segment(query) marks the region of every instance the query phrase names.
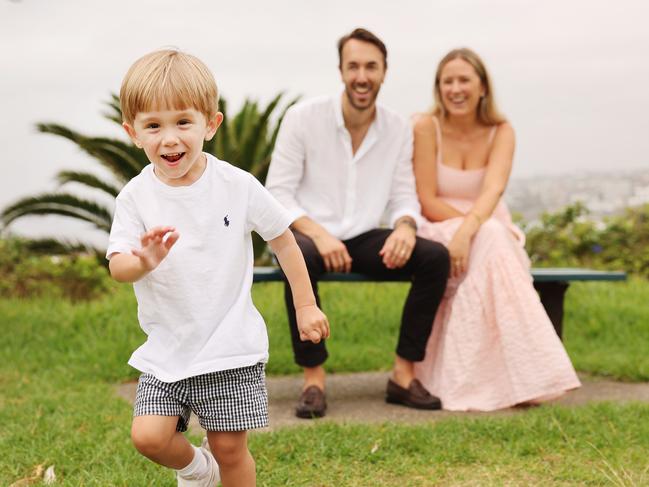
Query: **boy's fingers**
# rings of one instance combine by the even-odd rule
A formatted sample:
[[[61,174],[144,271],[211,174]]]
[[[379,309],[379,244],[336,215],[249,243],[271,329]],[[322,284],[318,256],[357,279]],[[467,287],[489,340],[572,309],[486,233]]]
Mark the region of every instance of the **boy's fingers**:
[[[150,229],[148,233],[154,234],[158,234],[163,235],[169,232],[175,231],[175,227],[171,226],[157,226]]]
[[[329,324],[326,318],[325,318],[321,326],[321,333],[323,338],[329,338],[330,334],[330,329]]]
[[[319,343],[321,340],[321,334],[320,332],[316,330],[311,330],[313,331],[309,332],[309,339],[314,343]]]
[[[166,248],[169,249],[175,244],[179,237],[179,233],[174,231],[174,232],[168,234],[168,236],[164,242]]]

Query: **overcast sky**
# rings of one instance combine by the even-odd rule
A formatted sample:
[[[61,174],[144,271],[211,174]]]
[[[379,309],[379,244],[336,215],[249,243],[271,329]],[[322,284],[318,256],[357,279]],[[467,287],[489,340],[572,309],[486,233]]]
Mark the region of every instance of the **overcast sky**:
[[[405,116],[428,109],[432,102],[432,79],[437,62],[451,47],[470,46],[483,57],[493,78],[498,103],[518,133],[513,177],[566,173],[615,171],[649,166],[649,1],[551,0],[420,0],[414,1],[344,0],[314,1],[84,0],[0,0],[0,92],[2,148],[0,186],[0,208],[20,197],[55,189],[54,175],[62,169],[83,169],[102,173],[98,165],[65,140],[35,132],[34,123],[45,121],[61,123],[89,135],[122,136],[117,126],[102,119],[103,103],[118,89],[123,76],[133,60],[156,48],[173,45],[199,57],[211,68],[232,109],[238,107],[246,96],[265,102],[280,91],[305,97],[336,93],[342,88],[337,70],[336,38],[361,25],[377,33],[388,46],[389,72],[379,100]],[[84,231],[85,225],[61,224],[61,218],[28,219],[12,228],[18,232]]]

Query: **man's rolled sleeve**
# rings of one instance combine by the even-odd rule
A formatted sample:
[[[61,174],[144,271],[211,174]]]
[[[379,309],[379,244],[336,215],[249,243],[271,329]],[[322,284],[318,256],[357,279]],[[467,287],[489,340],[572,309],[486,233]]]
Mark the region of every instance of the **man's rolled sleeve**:
[[[291,107],[286,113],[277,136],[266,181],[266,188],[284,207],[288,212],[292,220],[296,219],[307,214],[296,199],[296,194],[304,172],[305,150],[299,122],[299,113]]]
[[[412,162],[413,148],[413,138],[412,131],[409,125],[405,123],[405,129],[402,134],[401,141],[402,145],[394,172],[387,212],[390,225],[392,228],[397,220],[405,216],[412,217],[418,226],[422,223],[421,208],[417,195]]]

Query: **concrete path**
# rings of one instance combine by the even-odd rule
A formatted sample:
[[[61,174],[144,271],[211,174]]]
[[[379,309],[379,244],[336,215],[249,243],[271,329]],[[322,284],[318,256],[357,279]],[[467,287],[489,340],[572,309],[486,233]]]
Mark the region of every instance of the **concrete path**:
[[[412,424],[456,416],[468,417],[478,417],[488,415],[504,415],[521,414],[525,409],[510,409],[489,413],[463,413],[444,411],[422,411],[385,403],[384,396],[388,375],[386,371],[348,374],[330,374],[327,378],[327,395],[328,407],[327,416],[316,421],[374,423],[380,423],[388,421]],[[578,406],[593,402],[610,401],[622,402],[631,401],[649,402],[649,383],[626,383],[581,375],[582,387],[565,395],[554,403],[570,406]],[[296,376],[266,378],[269,395],[270,430],[288,426],[310,424],[314,421],[301,419],[294,417],[294,408],[301,389],[301,376]],[[132,403],[135,396],[136,383],[126,383],[117,386],[117,393]],[[191,428],[201,429],[193,414]]]

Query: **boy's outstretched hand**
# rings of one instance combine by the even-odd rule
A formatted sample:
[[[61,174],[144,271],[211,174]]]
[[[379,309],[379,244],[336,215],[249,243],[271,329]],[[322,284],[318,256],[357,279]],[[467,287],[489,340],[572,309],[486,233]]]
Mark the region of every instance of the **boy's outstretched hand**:
[[[151,271],[157,267],[164,258],[168,255],[169,251],[179,238],[179,234],[173,226],[161,226],[152,228],[141,236],[141,249],[133,249],[132,254],[140,258],[142,265],[146,271]]]
[[[308,340],[314,343],[318,343],[323,339],[329,338],[330,334],[329,324],[326,316],[315,304],[298,307],[296,311],[297,324],[300,335],[300,338],[303,342]]]

